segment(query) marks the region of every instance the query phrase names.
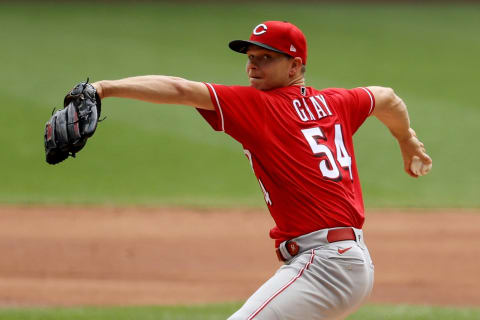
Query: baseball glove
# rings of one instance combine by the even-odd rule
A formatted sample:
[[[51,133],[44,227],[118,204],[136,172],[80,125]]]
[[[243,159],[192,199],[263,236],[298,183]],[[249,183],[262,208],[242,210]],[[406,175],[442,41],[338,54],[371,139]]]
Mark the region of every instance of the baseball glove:
[[[56,164],[66,159],[70,156],[74,157],[85,145],[88,138],[94,134],[98,123],[101,111],[101,101],[94,87],[86,81],[78,84],[64,97],[64,108],[56,111],[45,125],[44,140],[47,164]]]

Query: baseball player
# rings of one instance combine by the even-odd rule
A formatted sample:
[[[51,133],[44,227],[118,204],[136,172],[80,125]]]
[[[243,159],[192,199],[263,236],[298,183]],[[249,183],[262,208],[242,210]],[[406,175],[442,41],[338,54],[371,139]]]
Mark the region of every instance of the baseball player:
[[[430,170],[432,161],[410,125],[407,109],[403,101],[389,88],[372,86],[349,89],[333,88],[318,90],[305,84],[304,74],[307,61],[307,44],[303,32],[290,22],[266,21],[254,27],[249,40],[237,40],[229,42],[229,48],[247,56],[246,71],[251,86],[234,86],[197,82],[170,76],[140,76],[111,81],[103,80],[92,84],[100,98],[123,97],[163,104],[180,104],[195,107],[215,130],[225,132],[243,145],[244,152],[255,174],[269,210],[276,224],[269,232],[275,243],[277,256],[284,263],[274,275],[260,287],[230,319],[342,319],[359,307],[372,291],[374,268],[363,236],[364,208],[352,137],[365,120],[372,115],[385,124],[399,143],[406,173],[413,177],[425,174]],[[411,163],[417,158],[417,167],[412,171]]]

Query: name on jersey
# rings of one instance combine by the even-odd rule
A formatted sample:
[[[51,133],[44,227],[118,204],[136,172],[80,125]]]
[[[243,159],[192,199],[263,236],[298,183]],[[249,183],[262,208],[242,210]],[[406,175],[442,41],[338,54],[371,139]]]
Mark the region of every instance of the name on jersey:
[[[325,99],[322,95],[317,95],[306,98],[296,99],[292,100],[292,104],[295,110],[301,121],[306,122],[308,121],[319,120],[328,116],[333,116],[329,108]]]

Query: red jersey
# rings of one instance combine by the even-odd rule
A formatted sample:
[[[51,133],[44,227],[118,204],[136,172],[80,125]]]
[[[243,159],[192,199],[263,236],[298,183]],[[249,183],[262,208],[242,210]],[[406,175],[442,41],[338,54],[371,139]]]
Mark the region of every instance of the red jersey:
[[[276,240],[277,246],[283,241],[324,228],[349,226],[361,229],[364,221],[364,207],[353,147],[353,135],[373,110],[375,103],[373,94],[366,88],[346,89],[326,89],[320,91],[310,87],[290,86],[267,91],[258,90],[252,87],[206,84],[210,92],[215,111],[197,109],[215,130],[223,131],[241,143],[262,189],[269,210],[276,224],[270,232],[270,237]]]

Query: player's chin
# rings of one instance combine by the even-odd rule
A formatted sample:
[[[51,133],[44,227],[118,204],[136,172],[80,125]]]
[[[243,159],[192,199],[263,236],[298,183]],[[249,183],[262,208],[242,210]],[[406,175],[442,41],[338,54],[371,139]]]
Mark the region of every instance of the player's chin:
[[[259,78],[251,78],[250,76],[249,81],[251,86],[259,90],[269,90],[269,88],[268,86],[263,79]]]

